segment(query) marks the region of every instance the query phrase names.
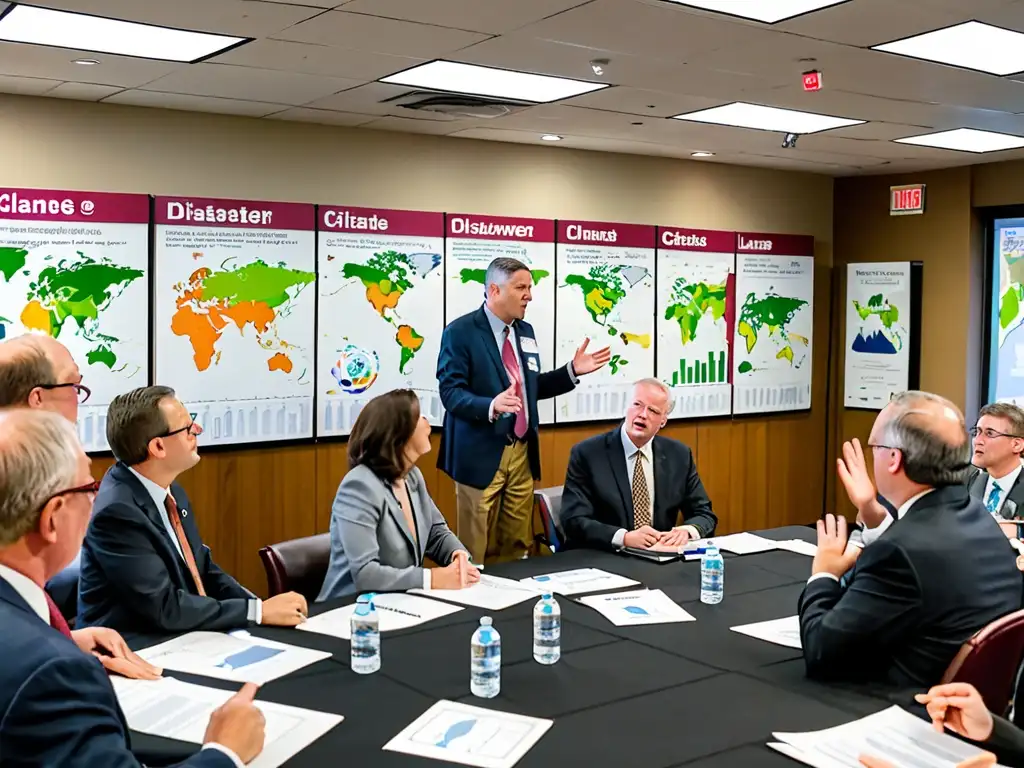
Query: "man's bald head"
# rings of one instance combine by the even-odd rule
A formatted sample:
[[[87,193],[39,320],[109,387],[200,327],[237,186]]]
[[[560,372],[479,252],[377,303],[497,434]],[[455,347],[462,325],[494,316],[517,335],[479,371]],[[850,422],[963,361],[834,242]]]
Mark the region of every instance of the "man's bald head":
[[[56,385],[79,383],[82,378],[77,365],[65,346],[51,336],[35,334],[25,334],[0,343],[0,408],[17,407],[40,408],[57,412],[73,423],[77,420],[78,392],[72,387],[61,388]]]

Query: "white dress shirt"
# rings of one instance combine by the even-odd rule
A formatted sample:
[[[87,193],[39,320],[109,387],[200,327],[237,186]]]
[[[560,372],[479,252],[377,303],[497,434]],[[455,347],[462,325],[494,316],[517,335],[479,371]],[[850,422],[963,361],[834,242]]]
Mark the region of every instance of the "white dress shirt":
[[[984,493],[982,499],[982,503],[987,505],[987,501],[991,493],[994,483],[998,482],[1001,491],[998,508],[995,511],[995,515],[999,513],[1004,505],[1010,491],[1014,486],[1022,470],[1022,465],[1018,464],[1013,470],[1002,477],[996,478],[989,474]]]
[[[640,465],[643,471],[649,494],[652,523],[655,509],[655,494],[653,450],[652,445],[653,441],[648,441],[644,446],[637,448],[628,434],[624,423],[620,430],[620,435],[626,459],[626,470],[630,488],[632,488],[634,474],[638,459],[642,454],[643,458]],[[626,529],[619,529],[613,536],[612,543],[615,548],[623,548],[626,533]],[[695,526],[689,525],[678,526],[688,531],[692,540],[700,539],[700,532]]]
[[[43,589],[29,578],[18,572],[0,563],[0,578],[6,581],[40,618],[45,624],[50,625],[49,616],[49,606]],[[216,749],[230,758],[237,768],[245,768],[244,764],[234,751],[220,744],[211,742],[203,746],[202,749]]]
[[[160,514],[160,518],[167,533],[175,549],[185,563],[184,556],[179,541],[166,511],[165,501],[170,492],[168,488],[164,488],[129,466],[129,471],[139,480],[150,495]],[[255,598],[249,601],[247,620],[257,624],[262,624],[262,601]],[[180,510],[182,516],[187,515],[187,510]]]
[[[890,527],[893,521],[892,515],[887,515],[886,519],[880,525],[873,529],[864,529],[863,547],[879,538],[882,533]],[[897,519],[902,519],[916,502],[935,489],[929,488],[912,497],[897,509]],[[827,572],[822,572],[811,576],[808,580],[808,583],[818,578],[827,577],[839,582],[839,577]],[[869,541],[868,537],[869,531],[873,533]]]

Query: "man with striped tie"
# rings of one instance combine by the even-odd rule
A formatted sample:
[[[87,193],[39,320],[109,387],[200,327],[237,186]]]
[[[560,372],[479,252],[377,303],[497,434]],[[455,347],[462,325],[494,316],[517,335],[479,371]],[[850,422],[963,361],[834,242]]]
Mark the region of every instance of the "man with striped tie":
[[[982,408],[975,426],[970,431],[973,441],[972,463],[975,467],[968,481],[971,495],[981,500],[990,514],[1001,520],[1024,519],[1024,483],[1020,482],[1024,444],[1024,410],[1010,403],[992,403]]]

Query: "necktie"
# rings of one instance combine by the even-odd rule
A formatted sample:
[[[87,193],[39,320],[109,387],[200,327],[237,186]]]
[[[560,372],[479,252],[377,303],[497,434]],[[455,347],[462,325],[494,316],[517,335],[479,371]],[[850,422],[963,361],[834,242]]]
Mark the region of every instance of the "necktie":
[[[72,638],[71,632],[69,626],[56,604],[48,593],[44,591],[49,611],[49,622],[52,627],[60,632],[68,638]]]
[[[502,361],[510,380],[514,384],[516,396],[521,400],[523,406],[515,415],[514,431],[517,438],[523,439],[527,430],[526,401],[523,390],[521,370],[511,342],[508,325],[504,330],[504,340],[501,357]]]
[[[637,451],[635,455],[632,486],[632,494],[634,513],[634,530],[644,526],[652,525],[651,508],[651,501],[643,464],[645,457],[641,451]]]
[[[987,500],[986,501],[986,509],[990,514],[995,515],[998,513],[1000,505],[1002,489],[996,481],[994,481]]]
[[[165,508],[181,549],[183,557],[197,589],[197,594],[205,597],[206,593],[199,574],[192,550],[189,544],[184,531],[179,510],[173,497],[169,492],[165,499]]]

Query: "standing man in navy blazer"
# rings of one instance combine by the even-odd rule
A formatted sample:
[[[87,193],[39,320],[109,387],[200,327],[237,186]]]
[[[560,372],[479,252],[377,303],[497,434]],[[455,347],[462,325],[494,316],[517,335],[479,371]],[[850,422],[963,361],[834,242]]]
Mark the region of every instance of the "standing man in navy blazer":
[[[438,464],[457,484],[458,535],[476,563],[519,559],[528,552],[533,504],[533,482],[540,476],[537,401],[568,393],[578,384],[578,377],[595,371],[610,361],[610,348],[588,354],[586,340],[567,366],[542,374],[539,350],[532,326],[524,321],[526,307],[531,300],[532,274],[527,265],[513,258],[498,257],[489,264],[485,278],[486,301],[482,307],[449,323],[443,332],[436,375],[445,414]]]

